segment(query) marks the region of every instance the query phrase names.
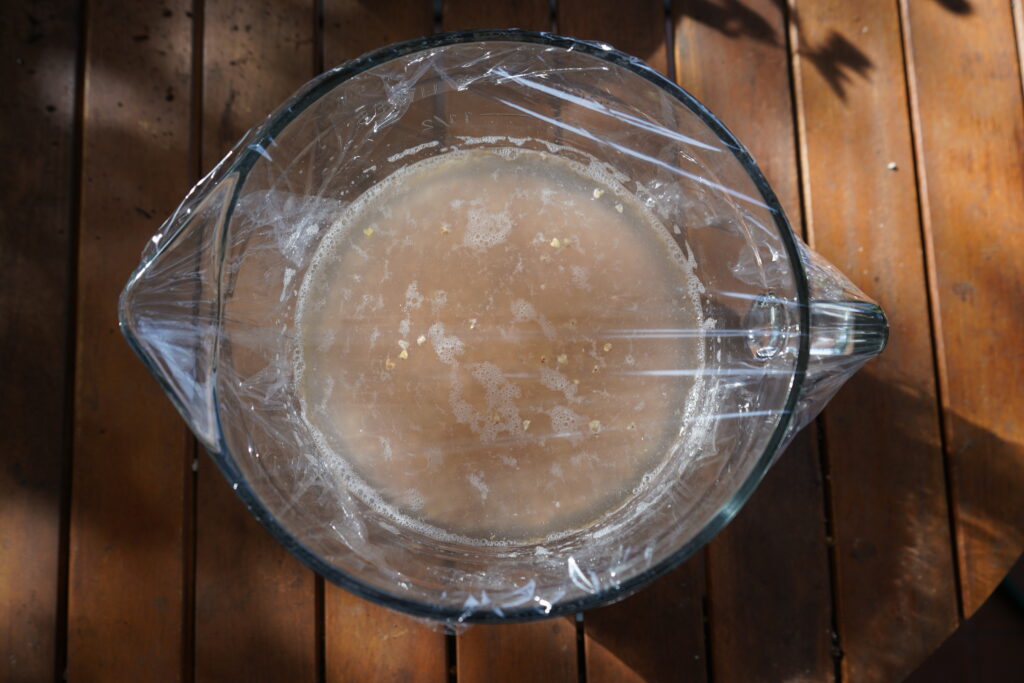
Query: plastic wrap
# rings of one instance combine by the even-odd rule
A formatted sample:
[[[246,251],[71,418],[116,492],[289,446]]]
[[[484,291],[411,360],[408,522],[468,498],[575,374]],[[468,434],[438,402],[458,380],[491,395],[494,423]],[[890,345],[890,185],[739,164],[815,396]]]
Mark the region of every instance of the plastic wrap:
[[[796,430],[812,419],[845,380],[884,346],[887,327],[880,309],[795,237],[767,183],[741,145],[701,104],[639,62],[605,46],[536,33],[504,31],[452,34],[392,46],[336,68],[313,81],[244,138],[192,191],[152,239],[119,302],[122,330],[251,511],[290,550],[322,575],[364,597],[414,614],[450,622],[525,619],[570,612],[620,598],[689,556],[731,519]],[[646,227],[624,240],[614,232],[620,218]],[[542,175],[549,166],[565,181],[546,189]],[[455,176],[415,174],[438,168]]]

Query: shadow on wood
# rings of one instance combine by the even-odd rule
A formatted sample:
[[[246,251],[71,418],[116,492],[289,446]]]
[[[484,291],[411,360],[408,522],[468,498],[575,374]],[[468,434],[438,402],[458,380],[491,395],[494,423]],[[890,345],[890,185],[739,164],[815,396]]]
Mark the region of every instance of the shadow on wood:
[[[861,639],[876,640],[875,631],[900,631],[915,623],[914,614],[934,601],[949,602],[950,595],[937,595],[935,586],[952,583],[932,576],[950,571],[950,557],[929,557],[931,535],[949,535],[948,519],[938,527],[923,526],[918,510],[923,492],[908,481],[902,499],[882,507],[875,501],[870,479],[862,480],[856,494],[863,503],[863,514],[883,516],[885,523],[870,527],[886,530],[886,537],[833,538],[837,552],[847,552],[849,561],[870,569],[862,574],[878,579],[874,589],[880,603],[900,605],[896,612],[874,612],[870,604],[838,604],[839,643],[841,648],[857,648]],[[1001,454],[987,461],[1001,463],[999,471],[991,472],[993,508],[962,511],[977,528],[988,531],[996,544],[1011,531],[1006,528],[1010,521],[999,518],[999,501],[1024,489],[1024,445],[1005,442],[991,433],[958,419],[953,428],[969,434],[969,449]],[[867,371],[855,377],[844,391],[861,397],[886,396],[892,423],[879,426],[877,439],[897,443],[899,448],[886,448],[888,452],[908,452],[933,446],[917,443],[903,427],[923,412],[935,412],[936,405],[900,387],[884,386]],[[586,614],[587,636],[641,678],[647,677],[649,668],[656,659],[649,651],[653,636],[643,628],[645,621],[640,615],[634,630],[616,630],[615,640],[603,636],[597,616],[601,610]],[[680,580],[679,569],[627,600],[639,603],[653,616],[660,610],[687,609],[671,602],[672,584]],[[908,660],[906,652],[879,653],[880,660],[891,660],[890,665],[910,672],[948,632],[922,635],[918,658]],[[786,506],[788,493],[784,485],[758,489],[775,497],[773,501],[760,501],[760,506]],[[886,467],[872,451],[863,452],[865,470],[884,472]],[[767,544],[787,531],[765,525],[760,531]],[[800,676],[801,671],[774,671],[771,676],[778,681]],[[830,633],[822,631],[820,646],[833,649]],[[904,564],[916,566],[917,580],[909,580]],[[677,651],[692,650],[692,642],[680,642],[676,633]],[[784,590],[780,585],[762,584],[759,591]],[[756,564],[757,546],[751,546],[750,565]],[[753,611],[747,617],[755,622],[765,618]],[[750,583],[763,583],[758,575],[749,575]],[[709,581],[715,582],[715,568],[711,565]],[[768,638],[763,646],[771,650],[773,640]],[[834,656],[842,658],[842,649],[835,649]],[[808,509],[807,515],[817,515],[817,511]],[[786,465],[780,461],[774,470]],[[893,671],[888,665],[880,670]],[[790,578],[799,582],[799,575]],[[602,609],[615,610],[617,606]]]

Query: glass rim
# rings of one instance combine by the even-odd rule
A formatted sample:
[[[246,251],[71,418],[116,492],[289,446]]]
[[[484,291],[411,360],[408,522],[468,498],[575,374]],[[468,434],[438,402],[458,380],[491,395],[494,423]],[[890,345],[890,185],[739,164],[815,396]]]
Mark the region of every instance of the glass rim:
[[[462,608],[440,606],[398,595],[367,584],[324,560],[283,526],[256,494],[230,454],[222,429],[215,368],[211,379],[218,429],[216,451],[205,445],[211,457],[255,518],[285,549],[318,574],[359,597],[414,616],[449,622],[470,623],[507,623],[537,620],[579,612],[623,599],[683,563],[707,543],[737,514],[761,481],[785,440],[804,382],[809,359],[809,291],[806,273],[795,235],[773,190],[745,147],[717,117],[687,91],[640,60],[615,49],[605,43],[580,40],[551,33],[513,29],[494,29],[441,33],[388,45],[349,61],[314,78],[243,139],[246,144],[217,182],[237,173],[237,179],[223,221],[228,224],[246,176],[277,135],[313,103],[345,81],[376,66],[416,52],[459,44],[485,42],[514,42],[538,44],[587,54],[628,70],[661,88],[702,120],[737,158],[771,211],[791,265],[797,292],[799,327],[798,355],[788,393],[778,422],[765,448],[740,486],[692,538],[654,565],[615,585],[571,600],[553,603],[545,612],[533,607],[468,613]],[[123,294],[119,325],[132,349],[159,381],[182,415],[186,416],[157,367],[125,321]],[[125,292],[160,252],[175,240],[166,238],[132,275]]]

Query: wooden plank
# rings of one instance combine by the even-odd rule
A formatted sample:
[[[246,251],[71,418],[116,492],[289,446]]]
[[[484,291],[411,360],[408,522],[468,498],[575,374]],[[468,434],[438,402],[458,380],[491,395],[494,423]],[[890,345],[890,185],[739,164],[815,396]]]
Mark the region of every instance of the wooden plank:
[[[193,171],[189,153],[189,138],[192,26],[189,2],[152,3],[89,1],[87,22],[78,275],[74,450],[70,527],[67,679],[173,681],[183,679],[183,532],[186,497],[185,481],[192,452],[191,439],[170,402],[120,337],[116,315],[116,297],[139,260],[141,249],[188,189]]]
[[[831,582],[823,509],[822,482],[818,453],[814,445],[816,430],[812,427],[801,432],[766,477],[738,517],[707,548],[711,667],[717,681],[784,680],[826,681],[834,679],[836,647],[832,627]]]
[[[459,683],[517,683],[523,681],[540,681],[555,683],[575,683],[578,679],[576,649],[576,626],[572,617],[562,617],[543,621],[508,625],[474,625],[458,636],[457,665]]]
[[[473,0],[444,0],[442,12],[443,31],[456,31],[460,30],[506,28],[512,27],[530,30],[545,31],[551,29],[551,20],[549,0],[507,0],[503,2],[480,2]]]
[[[63,430],[68,367],[68,317],[73,289],[69,277],[73,232],[70,187],[76,182],[73,151],[79,7],[75,0],[66,0],[42,6],[26,1],[11,3],[0,26],[0,79],[8,91],[0,106],[0,157],[9,161],[0,168],[0,372],[0,411],[6,424],[0,435],[4,464],[0,471],[0,680],[53,680],[62,675],[60,606],[64,600],[60,574],[61,534],[66,445]]]
[[[252,517],[208,457],[199,457],[196,494],[195,663],[197,680],[315,680],[317,664],[315,575],[277,543]],[[267,1],[206,0],[203,22],[202,170],[210,169],[248,128],[260,121],[314,74],[314,9],[312,1],[284,4]]]
[[[808,232],[813,246],[880,303],[888,314],[892,333],[886,351],[851,380],[824,413],[831,484],[835,546],[837,611],[843,652],[842,673],[849,680],[901,680],[957,626],[954,575],[927,304],[927,296],[897,7],[886,1],[855,4],[832,0],[824,2],[796,2],[792,19]]]
[[[699,553],[682,565],[635,595],[619,603],[587,612],[584,617],[586,680],[591,683],[614,683],[632,681],[679,681],[696,682],[708,680],[703,609],[706,582],[703,553]]]
[[[704,569],[702,552],[676,570],[631,598],[611,606],[586,613],[584,618],[586,675],[588,681],[664,680],[677,679],[698,681],[705,679],[706,673],[702,600],[704,596]],[[647,0],[626,6],[615,2],[587,2],[580,0],[562,0],[558,5],[557,23],[560,32],[582,39],[604,41],[625,52],[641,57],[657,70],[666,73],[668,60],[665,42],[665,11],[663,3],[657,0]]]
[[[607,42],[617,49],[642,59],[651,67],[664,74],[668,74],[668,51],[665,44],[665,4],[659,0],[642,0],[625,5],[620,2],[588,2],[584,0],[560,0],[557,5],[557,23],[559,32],[576,38]]]
[[[1024,383],[1024,328],[1020,321],[1020,303],[1024,289],[1022,217],[1024,213],[1024,107],[1009,3],[996,0],[971,0],[968,12],[950,13],[939,3],[901,3],[915,122],[922,203],[937,340],[947,457],[951,476],[964,613],[969,616],[982,604],[1024,549],[1024,393],[1019,389]]]
[[[833,676],[831,625],[831,588],[822,481],[815,426],[811,425],[789,446],[737,518],[707,547],[712,668],[717,680],[827,680]],[[717,114],[751,151],[779,198],[796,232],[802,225],[784,9],[774,0],[756,0],[743,4],[680,1],[673,4],[677,81]]]
[[[429,626],[424,622],[377,605],[331,584],[325,587],[325,641],[326,681],[344,682],[351,681],[378,681],[442,682],[448,680],[445,639],[441,624]]]
[[[325,0],[323,42],[324,66],[331,67],[369,51],[392,43],[430,34],[433,28],[433,0],[386,0],[369,4],[358,0]]]
[[[444,633],[436,626],[431,628],[420,621],[384,608],[357,597],[329,583],[324,592],[325,673],[327,681],[380,680],[444,681],[448,676]],[[379,47],[431,33],[433,23],[432,6],[429,0],[391,0],[373,5],[354,0],[334,1],[325,3],[323,43],[325,65],[335,65]]]

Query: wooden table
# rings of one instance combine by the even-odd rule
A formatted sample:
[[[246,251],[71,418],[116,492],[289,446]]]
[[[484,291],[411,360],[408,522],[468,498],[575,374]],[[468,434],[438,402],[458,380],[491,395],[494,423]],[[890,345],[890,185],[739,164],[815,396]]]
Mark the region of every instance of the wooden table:
[[[11,0],[0,19],[0,72],[3,84],[0,187],[0,406],[0,680],[26,681],[68,676],[71,681],[561,680],[891,681],[903,678],[984,601],[1024,548],[1024,120],[1021,61],[1024,24],[1020,0],[715,0],[561,1],[150,0]],[[635,597],[577,618],[469,630],[450,636],[326,585],[272,541],[234,496],[117,331],[115,300],[146,241],[198,177],[247,129],[314,74],[377,46],[441,30],[511,25],[607,41],[670,75],[720,115],[753,152],[806,240],[884,305],[892,323],[891,346],[860,373],[788,450],[737,519],[700,554]]]

